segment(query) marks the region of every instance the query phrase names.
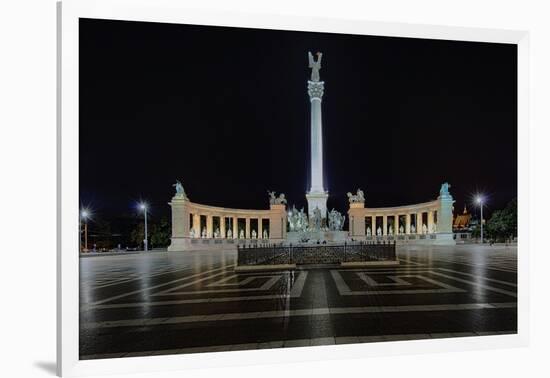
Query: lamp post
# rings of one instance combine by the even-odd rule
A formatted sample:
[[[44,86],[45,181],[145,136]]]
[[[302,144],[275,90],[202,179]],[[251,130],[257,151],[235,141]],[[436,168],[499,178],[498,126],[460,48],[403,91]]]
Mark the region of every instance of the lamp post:
[[[88,232],[87,221],[89,217],[90,213],[87,209],[82,209],[80,213],[79,231],[80,237],[80,249],[87,253],[88,250]],[[84,249],[82,249],[82,220],[84,220],[84,228],[85,240]]]
[[[139,207],[144,213],[144,251],[148,251],[148,247],[147,228],[147,205],[145,202],[141,202],[143,203],[140,203]]]
[[[483,202],[484,200],[482,196],[477,196],[476,200],[477,204],[480,206],[480,223],[481,227],[480,232],[480,236],[481,244],[483,244]]]

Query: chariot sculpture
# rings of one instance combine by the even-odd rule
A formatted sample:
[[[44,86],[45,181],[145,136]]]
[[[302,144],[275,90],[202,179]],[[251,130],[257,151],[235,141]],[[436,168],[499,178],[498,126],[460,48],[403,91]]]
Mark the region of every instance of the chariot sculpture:
[[[357,189],[357,190],[356,194],[353,194],[350,192],[347,193],[347,196],[350,203],[364,203],[365,201],[364,193],[361,189]]]
[[[281,194],[277,197],[275,191],[268,191],[269,198],[270,204],[271,205],[287,204],[287,201],[284,193],[279,193]]]

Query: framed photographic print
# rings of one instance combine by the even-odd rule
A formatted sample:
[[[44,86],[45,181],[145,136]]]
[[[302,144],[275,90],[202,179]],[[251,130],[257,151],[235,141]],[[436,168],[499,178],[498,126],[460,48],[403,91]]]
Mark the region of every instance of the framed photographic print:
[[[59,128],[58,373],[65,375],[134,372],[238,364],[295,361],[525,345],[527,324],[526,151],[526,76],[527,36],[525,32],[379,23],[190,10],[173,1],[135,3],[116,0],[106,4],[78,0],[59,4]]]

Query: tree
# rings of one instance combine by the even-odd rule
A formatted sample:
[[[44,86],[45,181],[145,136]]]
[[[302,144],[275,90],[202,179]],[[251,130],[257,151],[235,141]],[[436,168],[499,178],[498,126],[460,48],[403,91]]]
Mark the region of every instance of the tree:
[[[496,211],[493,213],[486,226],[488,236],[495,241],[503,241],[510,240],[517,236],[517,199],[513,199],[504,209]]]
[[[162,218],[159,223],[156,223],[152,225],[150,233],[151,245],[153,247],[165,247],[170,244],[171,232],[171,228],[166,218]]]
[[[130,236],[130,240],[133,244],[137,246],[141,246],[144,240],[144,223],[138,223],[135,227],[131,232]]]

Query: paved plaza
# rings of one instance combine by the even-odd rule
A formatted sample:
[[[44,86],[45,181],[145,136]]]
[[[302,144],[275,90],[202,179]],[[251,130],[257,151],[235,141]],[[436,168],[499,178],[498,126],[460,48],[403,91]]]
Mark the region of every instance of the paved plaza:
[[[84,257],[80,259],[80,358],[87,359],[305,346],[516,333],[517,329],[517,248],[508,246],[459,245],[451,247],[422,246],[398,247],[399,267],[344,269],[338,267],[267,272],[235,273],[236,251],[153,252],[119,256]]]

